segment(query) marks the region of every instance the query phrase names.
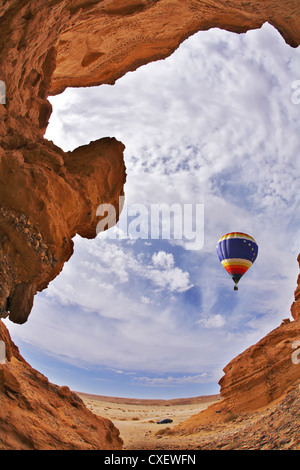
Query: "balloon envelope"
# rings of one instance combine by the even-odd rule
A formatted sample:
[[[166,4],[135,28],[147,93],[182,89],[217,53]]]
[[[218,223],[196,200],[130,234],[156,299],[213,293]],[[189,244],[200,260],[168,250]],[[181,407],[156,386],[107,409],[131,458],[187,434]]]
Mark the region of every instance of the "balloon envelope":
[[[241,232],[231,232],[221,237],[216,248],[218,257],[223,266],[232,278],[236,285],[241,278],[254,262],[258,253],[258,246],[253,237]]]

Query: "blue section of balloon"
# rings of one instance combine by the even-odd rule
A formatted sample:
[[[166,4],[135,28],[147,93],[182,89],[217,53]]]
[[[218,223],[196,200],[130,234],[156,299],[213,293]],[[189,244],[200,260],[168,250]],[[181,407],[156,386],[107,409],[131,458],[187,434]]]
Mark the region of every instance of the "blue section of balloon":
[[[222,240],[218,243],[217,248],[217,254],[220,261],[227,259],[238,258],[248,260],[253,263],[257,257],[258,251],[258,245],[250,240],[239,238],[229,238]]]

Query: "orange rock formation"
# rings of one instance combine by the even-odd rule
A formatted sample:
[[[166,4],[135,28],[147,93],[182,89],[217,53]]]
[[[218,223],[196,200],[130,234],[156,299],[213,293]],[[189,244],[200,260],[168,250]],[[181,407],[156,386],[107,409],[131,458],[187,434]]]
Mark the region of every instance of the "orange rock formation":
[[[300,274],[298,277],[298,285],[295,291],[295,300],[291,307],[291,312],[295,321],[285,321],[256,344],[252,346],[232,360],[224,369],[225,375],[220,379],[219,383],[221,387],[221,394],[228,409],[233,412],[248,411],[258,409],[279,398],[294,382],[300,378],[300,363],[298,364],[297,350],[299,350],[300,344],[295,343],[300,340],[300,324],[299,320],[300,306],[300,297],[299,292]],[[298,262],[300,268],[300,255],[298,255]]]
[[[172,53],[184,39],[197,31],[217,27],[240,33],[260,26],[267,21],[278,29],[288,44],[295,48],[300,42],[299,1],[295,0],[280,2],[273,0],[225,1],[171,0],[33,0],[4,0],[0,6],[0,79],[6,84],[6,105],[0,104],[0,317],[8,316],[13,322],[22,323],[26,321],[31,310],[35,293],[44,289],[59,273],[72,254],[73,246],[72,238],[77,234],[89,238],[95,237],[97,224],[96,209],[100,203],[113,203],[118,210],[118,196],[122,194],[125,181],[125,169],[123,159],[124,145],[112,138],[101,139],[67,153],[43,138],[51,113],[48,96],[60,93],[68,86],[88,86],[106,83],[112,84],[125,73],[151,61],[164,58]],[[287,376],[282,371],[289,363],[276,359],[278,351],[285,351],[284,336],[288,342],[293,329],[296,338],[297,322],[271,333],[270,352],[266,340],[247,353],[254,375],[260,378],[257,387],[267,397],[276,394],[271,377],[271,369],[284,380]],[[250,407],[251,400],[246,397],[250,374],[243,381],[237,378],[236,367],[246,368],[241,358],[226,367],[221,389],[227,399],[241,387],[246,392],[241,402]],[[7,401],[21,396],[27,386],[25,376],[20,371],[20,364],[14,360],[3,367],[1,383],[6,383],[10,369],[15,368],[20,388],[5,397],[5,385],[0,390],[0,399]],[[299,318],[298,289],[293,310],[295,320]],[[16,398],[13,406],[24,406],[25,400]],[[19,440],[19,448],[27,447],[27,440]],[[261,383],[267,380],[270,385],[264,387]],[[8,432],[9,419],[3,431]],[[50,392],[49,385],[42,390]]]
[[[284,398],[285,394],[294,387],[294,397],[290,402],[291,409],[298,407],[295,395],[299,393],[300,366],[300,324],[299,320],[300,306],[299,286],[300,282],[300,274],[298,280],[298,285],[295,291],[295,300],[292,305],[291,310],[294,321],[287,319],[256,344],[248,348],[232,360],[224,369],[224,376],[219,380],[221,400],[197,415],[193,416],[173,429],[175,433],[195,433],[219,423],[226,423],[232,416],[245,416],[251,412],[264,410],[269,404],[275,404]],[[284,430],[292,433],[293,425],[290,419]],[[300,268],[300,254],[298,260]]]
[[[115,426],[107,419],[98,417],[88,410],[81,399],[66,386],[60,387],[49,382],[47,378],[30,366],[21,356],[18,349],[11,340],[7,329],[0,319],[0,340],[5,342],[6,348],[7,363],[0,366],[0,450],[102,450],[121,449],[123,443]]]

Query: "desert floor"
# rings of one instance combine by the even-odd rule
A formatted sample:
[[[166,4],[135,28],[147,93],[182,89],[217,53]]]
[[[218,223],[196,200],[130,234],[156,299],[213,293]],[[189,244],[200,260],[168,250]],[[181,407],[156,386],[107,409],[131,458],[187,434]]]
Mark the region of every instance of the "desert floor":
[[[205,409],[211,404],[219,400],[219,396],[217,395],[187,399],[165,400],[140,400],[120,398],[103,397],[76,392],[81,398],[85,404],[94,414],[110,419],[119,430],[124,443],[123,450],[156,449],[174,449],[172,450],[195,448],[196,444],[194,435],[186,436],[168,436],[168,432],[164,433],[167,428],[171,429],[181,422]],[[172,419],[173,423],[163,424],[157,424],[157,421],[166,418]]]

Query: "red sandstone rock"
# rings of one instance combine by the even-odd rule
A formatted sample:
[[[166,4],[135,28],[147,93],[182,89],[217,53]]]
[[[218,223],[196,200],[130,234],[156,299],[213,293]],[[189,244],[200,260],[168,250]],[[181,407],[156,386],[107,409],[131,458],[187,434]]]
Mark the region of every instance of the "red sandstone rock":
[[[3,152],[0,162],[0,252],[1,256],[0,279],[0,304],[4,316],[6,311],[10,311],[10,320],[21,324],[26,321],[31,310],[35,293],[46,288],[49,282],[58,275],[64,264],[70,257],[73,251],[72,238],[77,234],[87,238],[95,238],[97,222],[96,209],[101,203],[112,203],[118,211],[119,196],[123,194],[123,186],[125,182],[125,169],[123,159],[124,145],[112,138],[105,138],[78,148],[72,152],[64,153],[49,142],[44,144],[27,144],[20,150]]]
[[[224,369],[225,374],[219,381],[221,388],[220,392],[228,409],[234,412],[247,411],[258,409],[281,397],[288,387],[300,378],[300,364],[295,364],[292,360],[292,355],[294,351],[293,346],[294,341],[300,340],[300,322],[293,321],[289,323],[283,324],[271,332],[256,344],[246,350],[231,361]]]
[[[300,338],[300,324],[298,314],[300,310],[300,299],[298,295],[300,275],[298,278],[298,286],[295,292],[295,301],[292,305],[291,311],[295,321],[286,320],[277,328],[272,331],[256,344],[248,348],[231,361],[224,369],[224,376],[219,380],[221,401],[177,426],[174,432],[179,433],[196,433],[210,424],[218,424],[227,422],[230,416],[247,415],[254,411],[259,412],[269,405],[275,403],[283,397],[290,387],[294,387],[295,393],[299,393],[300,365],[299,357],[300,353],[298,342]],[[293,426],[290,415],[288,427],[289,431]],[[295,437],[297,447],[299,443],[297,435],[289,437]],[[267,441],[268,448],[273,448],[271,443]],[[300,254],[297,259],[300,267]],[[211,448],[210,444],[202,448]],[[233,448],[239,448],[233,444]],[[274,448],[279,446],[274,444]]]
[[[164,441],[164,449],[172,449],[172,437],[184,436],[185,449],[210,450],[300,450],[300,404],[299,379],[286,392],[280,399],[263,408],[258,411],[246,413],[235,413],[228,411],[222,402],[217,406],[212,406],[206,410],[173,428],[169,442]]]
[[[62,91],[67,86],[85,86],[93,84],[112,83],[129,70],[135,70],[138,66],[154,60],[164,58],[176,49],[183,40],[197,31],[217,27],[240,33],[260,26],[267,21],[278,29],[290,45],[297,46],[300,40],[299,5],[293,0],[282,3],[270,0],[244,2],[240,0],[234,0],[225,3],[217,0],[212,1],[178,0],[114,0],[98,2],[91,2],[87,0],[77,0],[69,3],[72,25],[61,32],[55,45],[56,53],[56,65],[51,86],[51,93],[55,94]]]
[[[98,417],[86,408],[81,399],[66,386],[59,387],[50,383],[47,378],[30,366],[20,355],[17,348],[13,343],[5,326],[0,319],[0,340],[5,342],[8,353],[6,365],[0,365],[0,450],[89,450],[122,449],[122,443],[119,432],[109,420]]]
[[[300,306],[300,276],[298,276],[298,286],[295,292],[295,300],[290,308],[295,321],[285,319],[280,326],[272,331],[257,343],[243,352],[231,361],[224,369],[225,375],[220,379],[219,383],[221,387],[220,392],[223,398],[227,408],[235,412],[255,410],[279,398],[293,382],[300,378],[300,364],[295,364],[292,359],[294,341],[300,340],[300,324],[299,320]],[[300,254],[297,259],[300,269]]]

